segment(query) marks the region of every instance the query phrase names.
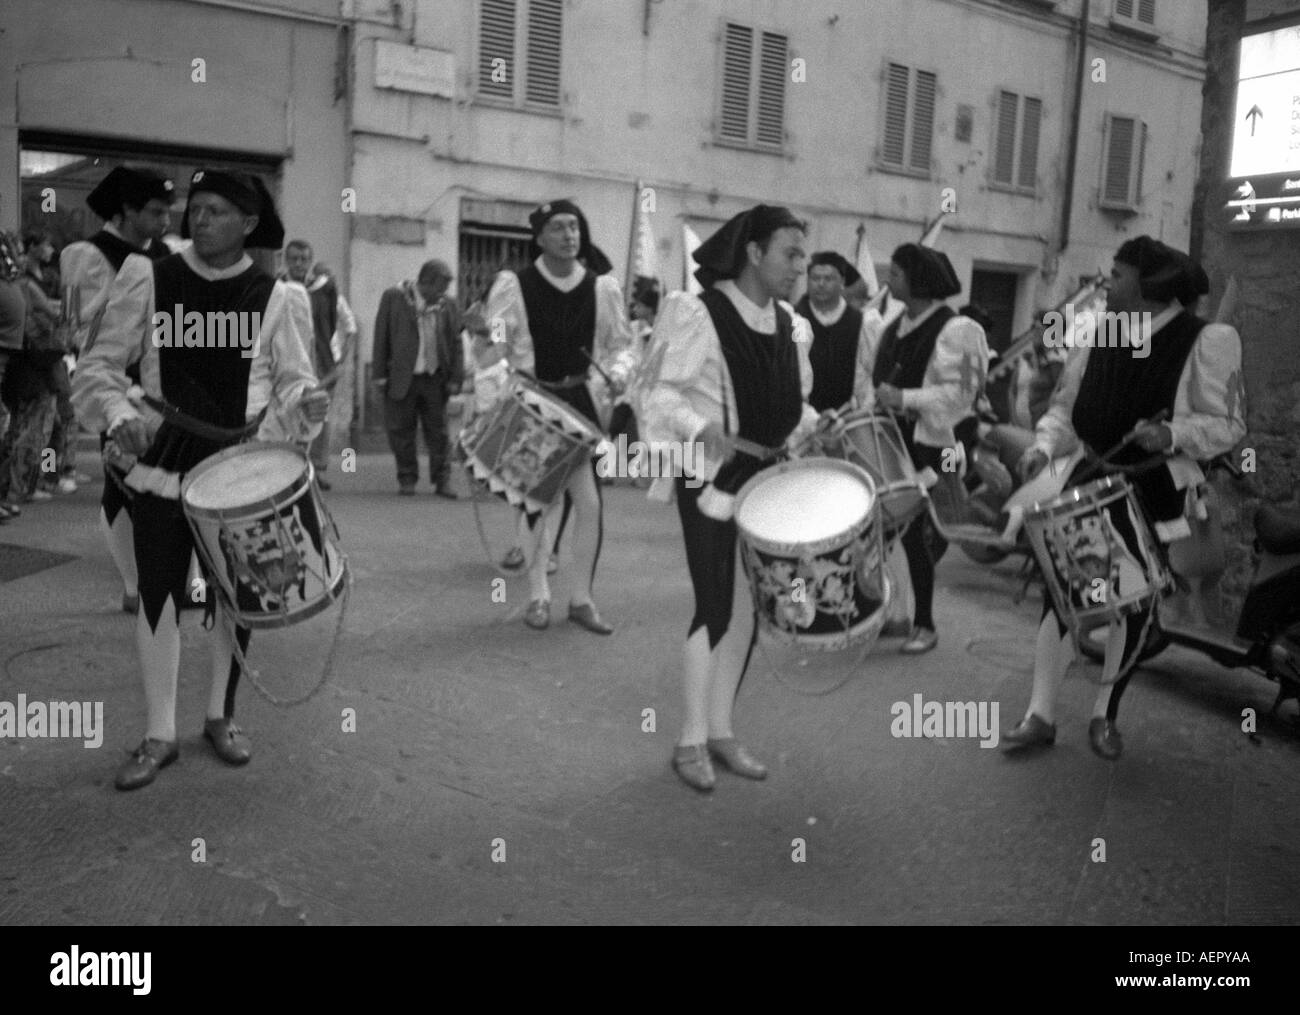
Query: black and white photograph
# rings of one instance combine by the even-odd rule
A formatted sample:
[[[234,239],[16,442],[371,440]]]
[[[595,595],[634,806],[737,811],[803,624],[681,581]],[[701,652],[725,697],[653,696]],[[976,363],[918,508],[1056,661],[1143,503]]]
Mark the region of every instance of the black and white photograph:
[[[1162,988],[1254,1001],[1287,973],[1260,949],[1300,921],[1300,0],[4,0],[0,34],[0,928],[69,932],[11,971],[36,984],[165,996],[161,928],[760,927],[1091,929],[1068,977],[1050,977],[1033,938],[969,946],[1012,979],[1110,998]],[[922,936],[897,961],[932,977]]]

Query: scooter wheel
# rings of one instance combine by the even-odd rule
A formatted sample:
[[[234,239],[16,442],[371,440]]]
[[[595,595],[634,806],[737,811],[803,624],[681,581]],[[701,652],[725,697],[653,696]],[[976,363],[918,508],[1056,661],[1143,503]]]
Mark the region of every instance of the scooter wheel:
[[[1084,657],[1099,664],[1104,662],[1107,627],[1098,627],[1080,639],[1080,649]],[[1138,665],[1162,653],[1171,643],[1169,636],[1156,625],[1148,635],[1146,643],[1138,656]]]

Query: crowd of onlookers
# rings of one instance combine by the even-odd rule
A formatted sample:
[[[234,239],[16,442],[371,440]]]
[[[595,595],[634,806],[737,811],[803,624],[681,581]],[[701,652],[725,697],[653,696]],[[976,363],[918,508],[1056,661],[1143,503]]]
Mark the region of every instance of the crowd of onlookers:
[[[36,232],[21,237],[0,232],[0,525],[19,517],[25,504],[50,499],[57,493],[71,493],[90,478],[76,470],[76,422],[71,403],[69,370],[75,351],[74,309],[62,299],[54,248],[48,237]]]

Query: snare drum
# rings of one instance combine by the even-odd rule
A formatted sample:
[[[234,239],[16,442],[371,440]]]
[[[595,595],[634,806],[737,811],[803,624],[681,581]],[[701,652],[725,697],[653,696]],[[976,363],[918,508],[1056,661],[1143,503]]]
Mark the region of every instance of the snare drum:
[[[474,477],[511,504],[536,514],[547,509],[560,497],[573,473],[588,462],[602,435],[577,411],[525,379],[516,378],[502,399],[474,425],[461,432],[458,439],[467,456],[467,466]]]
[[[847,415],[823,440],[826,451],[831,457],[848,461],[866,470],[874,482],[886,540],[891,540],[925,510],[927,495],[925,486],[915,468],[894,417],[864,410]]]
[[[1147,609],[1173,580],[1158,550],[1158,544],[1132,487],[1122,476],[1109,476],[1068,490],[1046,503],[1038,503],[1025,512],[1023,524],[1060,619],[1076,634]]]
[[[217,583],[221,594],[239,624],[251,628],[275,628],[294,624],[320,613],[344,591],[347,573],[346,557],[340,551],[337,529],[322,499],[307,454],[292,443],[253,442],[235,446],[211,456],[190,470],[181,486],[181,502],[209,578]]]
[[[823,458],[783,462],[762,471],[748,481],[737,494],[735,508],[742,557],[761,627],[781,642],[821,650],[839,650],[876,638],[884,621],[890,592],[884,569],[884,549],[872,477],[851,463]]]

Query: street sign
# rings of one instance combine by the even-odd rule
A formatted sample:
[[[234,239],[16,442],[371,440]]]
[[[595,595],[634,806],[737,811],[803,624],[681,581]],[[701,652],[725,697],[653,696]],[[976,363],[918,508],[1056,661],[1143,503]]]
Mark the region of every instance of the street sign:
[[[1229,188],[1230,197],[1225,207],[1231,227],[1243,229],[1300,227],[1300,24],[1244,37],[1241,43],[1238,86],[1234,115]]]

